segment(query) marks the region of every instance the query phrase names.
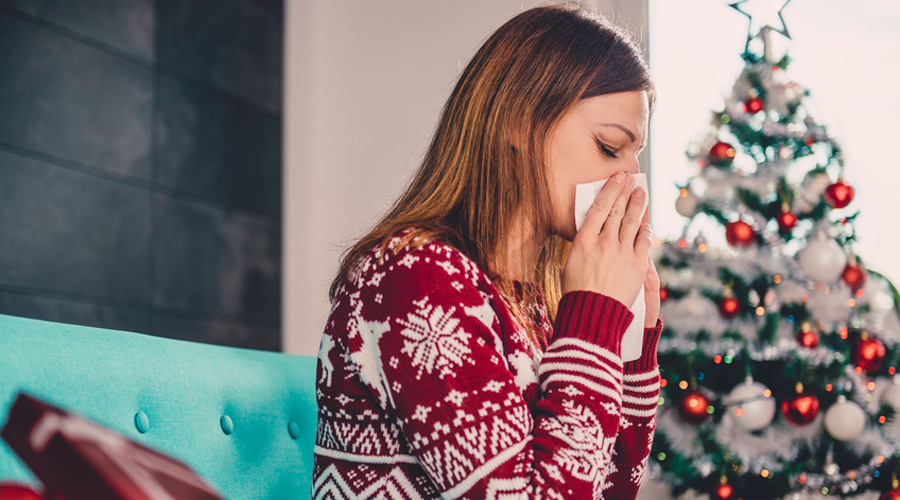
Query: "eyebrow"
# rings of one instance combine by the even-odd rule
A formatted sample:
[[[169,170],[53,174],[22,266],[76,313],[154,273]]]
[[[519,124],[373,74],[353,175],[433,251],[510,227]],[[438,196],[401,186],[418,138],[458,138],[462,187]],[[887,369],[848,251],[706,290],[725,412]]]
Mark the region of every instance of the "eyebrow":
[[[628,134],[628,138],[633,142],[637,140],[637,138],[631,130],[628,130],[628,126],[620,125],[617,123],[601,123],[600,125],[604,127],[614,127]],[[647,145],[646,143],[641,145],[641,150]]]
[[[632,143],[636,141],[636,135],[626,127],[620,124],[614,123],[601,123],[600,126],[608,126],[616,128],[622,131],[627,134],[630,139]]]

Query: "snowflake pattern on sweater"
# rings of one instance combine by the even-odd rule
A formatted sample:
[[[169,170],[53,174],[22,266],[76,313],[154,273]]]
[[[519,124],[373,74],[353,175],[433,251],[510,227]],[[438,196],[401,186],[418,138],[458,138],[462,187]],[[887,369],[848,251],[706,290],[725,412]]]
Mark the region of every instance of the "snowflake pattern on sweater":
[[[507,499],[635,499],[644,473],[653,437],[660,381],[655,352],[662,324],[645,330],[643,358],[623,364],[619,349],[621,338],[634,315],[620,302],[593,292],[570,292],[561,299],[555,324],[550,324],[544,303],[525,305],[550,344],[535,346],[516,322],[488,277],[465,255],[446,244],[432,242],[415,249],[408,247],[392,253],[400,238],[395,238],[383,256],[375,249],[364,258],[351,280],[337,291],[321,342],[317,370],[318,421],[312,489],[313,499]]]

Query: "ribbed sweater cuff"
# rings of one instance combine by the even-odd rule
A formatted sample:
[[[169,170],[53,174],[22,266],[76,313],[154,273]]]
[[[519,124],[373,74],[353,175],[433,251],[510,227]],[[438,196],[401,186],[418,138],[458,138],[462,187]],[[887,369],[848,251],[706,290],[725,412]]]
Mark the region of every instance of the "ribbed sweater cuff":
[[[624,373],[646,373],[658,368],[657,348],[663,327],[662,319],[658,319],[655,327],[649,328],[645,328],[644,332],[641,357],[635,360],[624,363]]]
[[[621,302],[608,296],[598,293],[586,291],[574,291],[566,293],[560,300],[554,327],[554,338],[577,338],[605,348],[617,355],[621,355],[621,340],[627,328],[634,317],[633,313]]]

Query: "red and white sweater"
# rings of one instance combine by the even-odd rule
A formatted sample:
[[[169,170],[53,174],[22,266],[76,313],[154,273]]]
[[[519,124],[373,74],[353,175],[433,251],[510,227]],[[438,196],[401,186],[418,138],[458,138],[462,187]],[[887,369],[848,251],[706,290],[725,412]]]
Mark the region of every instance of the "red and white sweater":
[[[490,280],[469,258],[446,244],[431,242],[418,249],[403,248],[397,255],[387,252],[381,264],[374,250],[363,261],[352,282],[341,287],[333,303],[319,351],[317,371],[318,422],[312,489],[313,499],[501,499],[634,499],[642,480],[654,434],[659,385],[656,347],[662,326],[645,329],[642,359],[623,363],[620,356],[621,338],[634,315],[620,302],[602,294],[580,291],[568,293],[560,300],[555,326],[549,322],[544,302],[528,305],[550,345],[535,348],[504,304]]]

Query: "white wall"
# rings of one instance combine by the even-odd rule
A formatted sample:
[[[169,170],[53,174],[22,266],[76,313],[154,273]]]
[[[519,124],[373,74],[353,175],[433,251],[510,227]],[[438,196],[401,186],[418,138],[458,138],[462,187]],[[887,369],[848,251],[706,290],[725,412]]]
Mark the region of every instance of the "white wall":
[[[360,0],[286,0],[286,29],[284,155],[283,351],[294,354],[315,355],[328,311],[327,289],[336,270],[341,251],[368,228],[401,191],[424,152],[442,107],[460,70],[492,31],[522,10],[544,2],[503,0],[456,0],[444,2],[423,2],[415,0],[382,0],[376,3]],[[603,4],[602,11],[626,24],[646,27],[646,2],[630,0],[584,1],[591,8]]]
[[[315,356],[329,308],[326,295],[342,250],[366,229],[400,193],[425,150],[443,104],[463,66],[491,32],[520,11],[544,2],[512,0],[455,0],[444,2],[424,2],[417,0],[382,0],[376,3],[362,0],[286,0],[286,50],[285,73],[283,340],[284,352]],[[583,4],[597,8],[621,24],[643,34],[647,25],[646,0],[583,0]],[[666,487],[648,478],[641,489],[639,499],[669,499]],[[641,164],[647,166],[646,152]]]

